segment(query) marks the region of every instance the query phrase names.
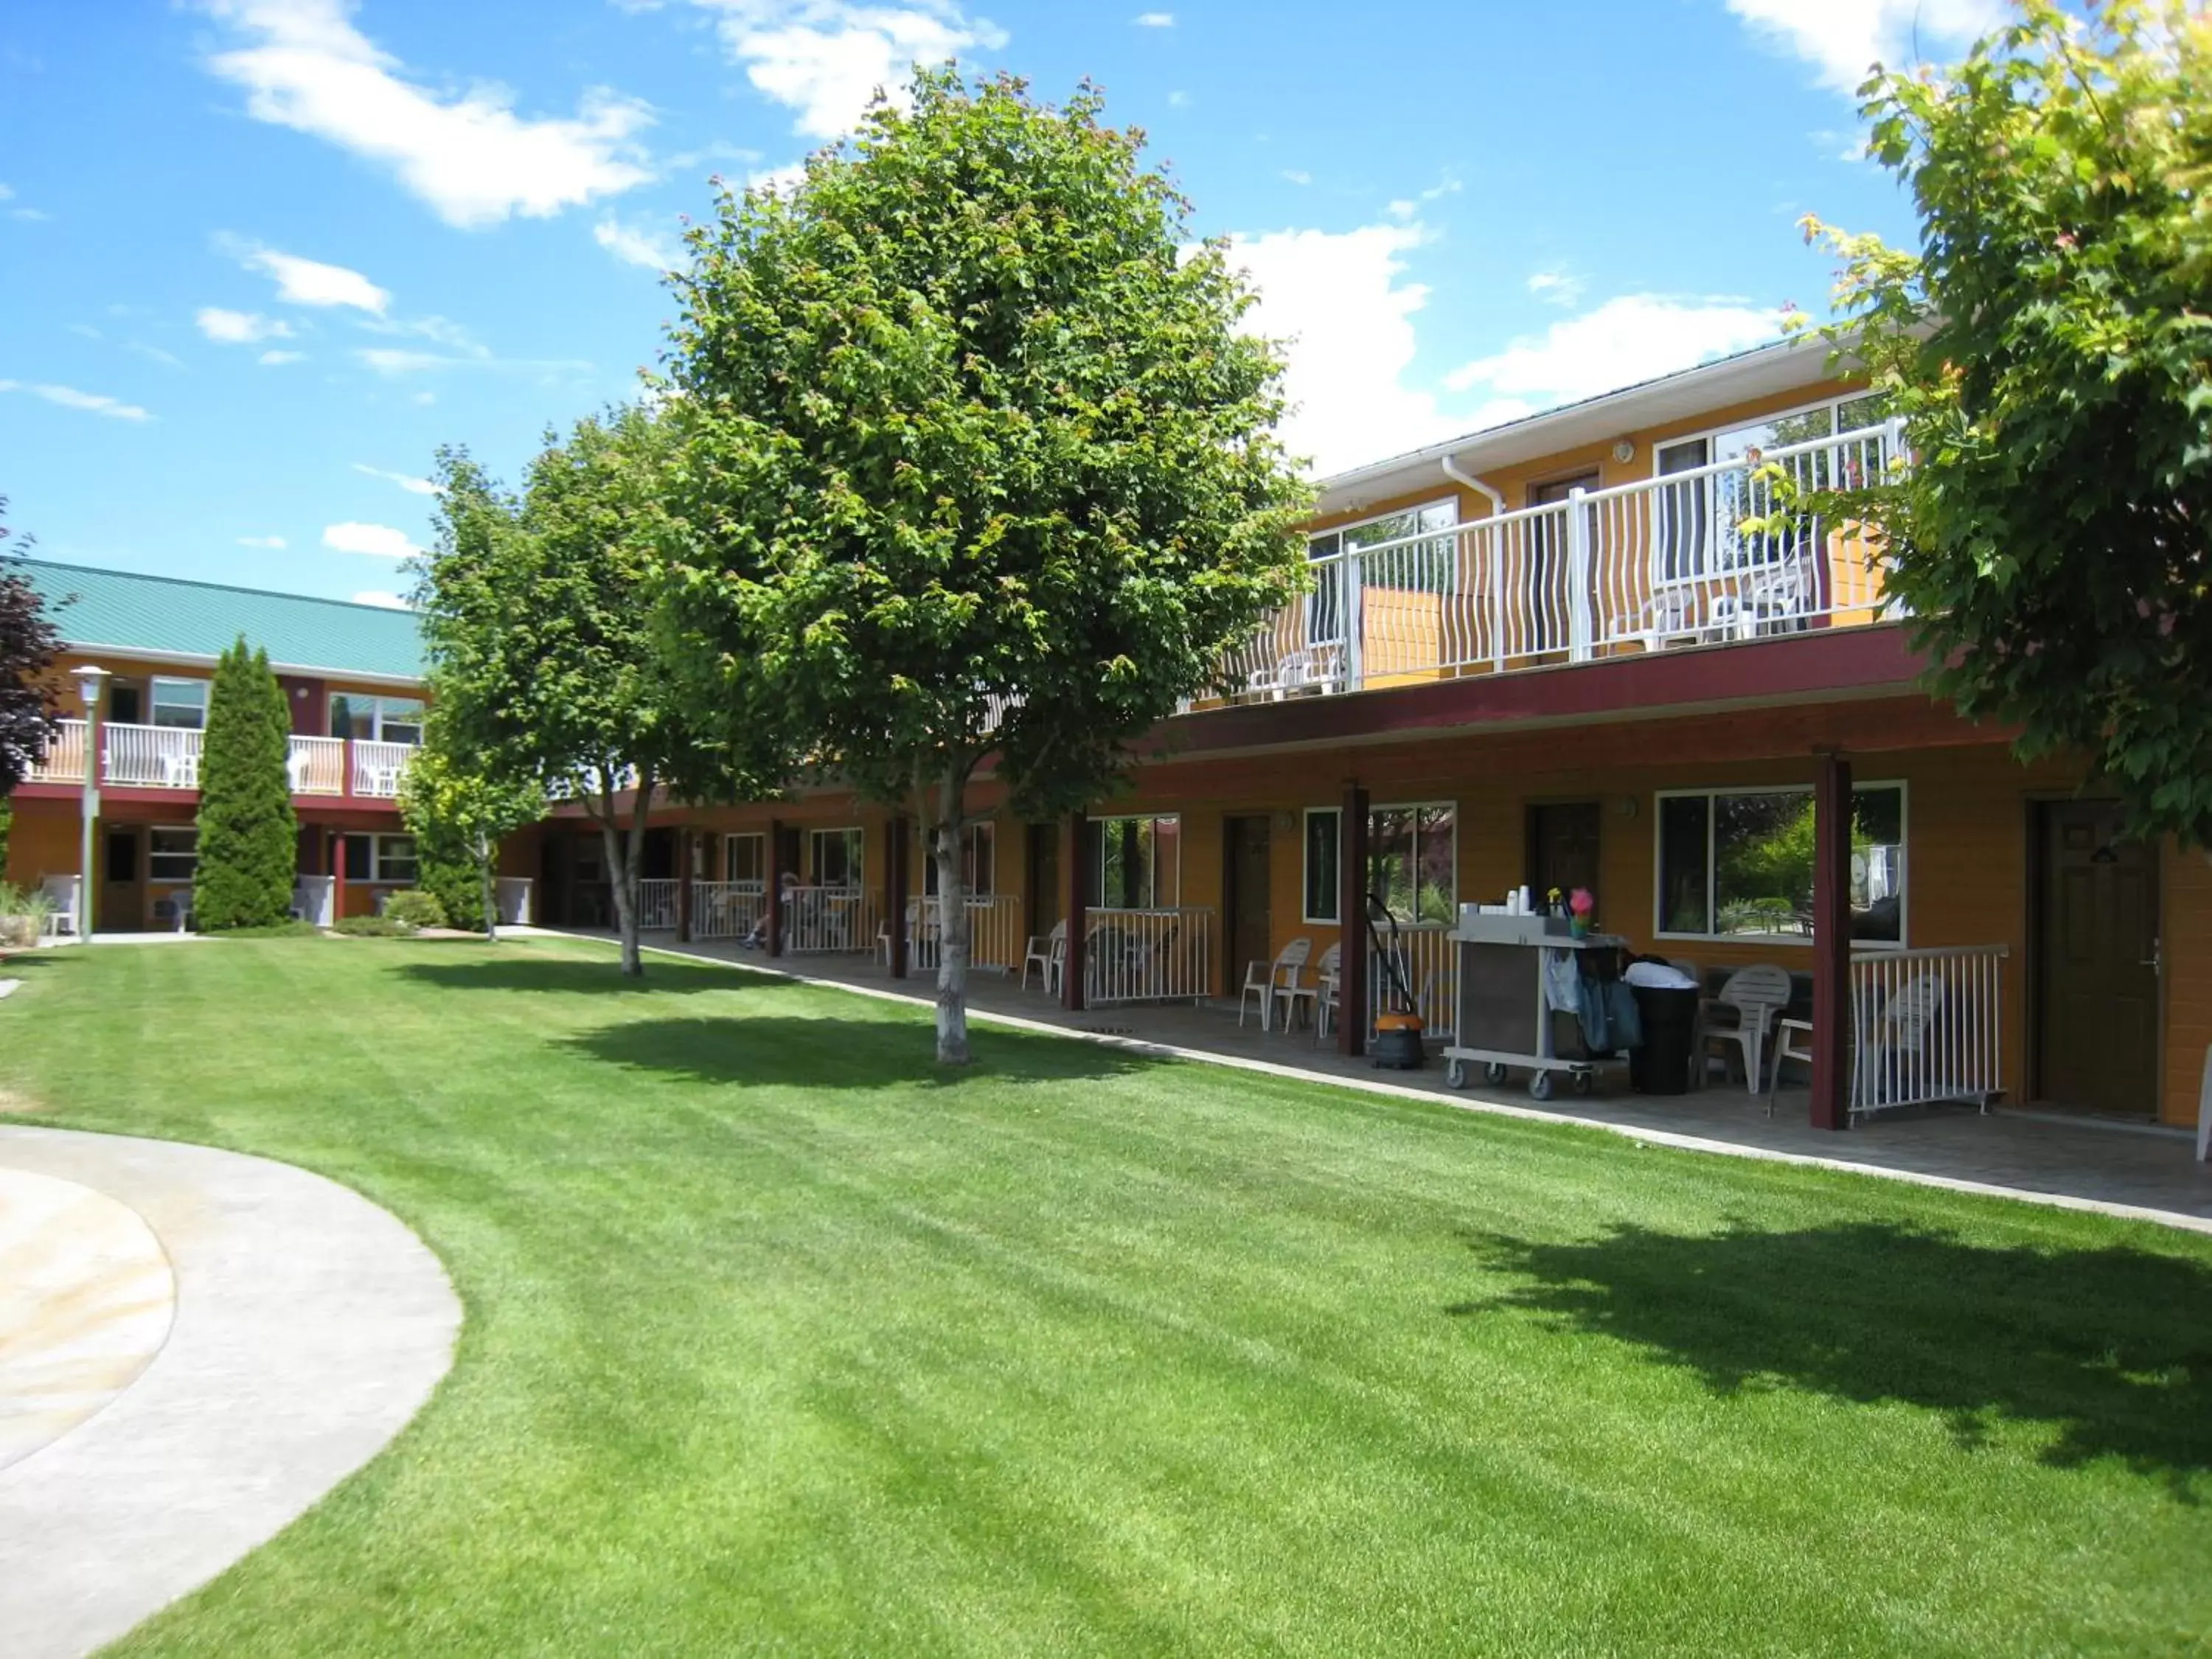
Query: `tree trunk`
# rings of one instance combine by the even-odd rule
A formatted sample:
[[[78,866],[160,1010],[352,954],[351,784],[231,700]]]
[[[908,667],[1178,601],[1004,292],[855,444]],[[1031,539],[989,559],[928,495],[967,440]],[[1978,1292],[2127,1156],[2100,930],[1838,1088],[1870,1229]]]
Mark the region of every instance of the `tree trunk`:
[[[932,830],[932,850],[937,865],[939,949],[936,1004],[936,1056],[940,1064],[965,1065],[970,1059],[964,998],[969,951],[969,926],[961,860],[966,769],[957,765],[949,768],[940,785],[939,808]]]
[[[639,887],[641,871],[642,850],[654,784],[653,774],[650,769],[638,769],[634,782],[634,799],[631,822],[629,829],[623,878],[627,890],[627,911],[623,921],[622,949],[623,973],[636,978],[643,975],[641,941],[641,927]]]
[[[496,885],[493,866],[493,850],[488,836],[478,834],[477,849],[485,933],[488,942],[497,943]]]
[[[620,942],[622,974],[628,976],[642,976],[637,897],[633,872],[626,854],[625,837],[612,821],[600,823],[609,865],[610,882]]]

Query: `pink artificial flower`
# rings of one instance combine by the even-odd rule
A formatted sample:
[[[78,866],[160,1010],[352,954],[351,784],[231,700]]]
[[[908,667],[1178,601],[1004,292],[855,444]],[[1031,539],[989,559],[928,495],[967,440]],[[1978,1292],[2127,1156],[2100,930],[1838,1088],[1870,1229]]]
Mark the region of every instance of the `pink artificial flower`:
[[[1570,909],[1574,915],[1588,917],[1595,909],[1595,896],[1587,889],[1578,887],[1572,891],[1569,900]]]

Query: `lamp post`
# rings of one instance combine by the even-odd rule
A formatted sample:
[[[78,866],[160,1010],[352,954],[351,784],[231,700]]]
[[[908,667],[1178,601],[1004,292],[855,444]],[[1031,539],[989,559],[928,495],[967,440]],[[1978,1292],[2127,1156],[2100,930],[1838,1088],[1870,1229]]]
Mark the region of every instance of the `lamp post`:
[[[81,816],[82,824],[80,878],[77,896],[76,935],[80,943],[88,942],[92,932],[94,830],[100,804],[98,784],[100,766],[99,708],[102,684],[109,676],[106,670],[88,663],[76,669],[74,677],[87,714],[83,753]]]

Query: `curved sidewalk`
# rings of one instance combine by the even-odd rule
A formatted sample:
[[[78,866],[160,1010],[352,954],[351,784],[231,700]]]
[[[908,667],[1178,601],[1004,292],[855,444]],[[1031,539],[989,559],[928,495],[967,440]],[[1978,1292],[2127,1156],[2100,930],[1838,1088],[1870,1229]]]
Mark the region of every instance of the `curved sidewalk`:
[[[88,1188],[135,1210],[150,1227],[174,1270],[175,1310],[166,1341],[141,1374],[86,1420],[0,1470],[0,1650],[10,1659],[60,1659],[98,1649],[265,1541],[380,1450],[413,1417],[450,1365],[461,1307],[434,1255],[398,1219],[346,1188],[289,1165],[206,1147],[69,1131],[0,1125],[0,1169],[25,1170]]]

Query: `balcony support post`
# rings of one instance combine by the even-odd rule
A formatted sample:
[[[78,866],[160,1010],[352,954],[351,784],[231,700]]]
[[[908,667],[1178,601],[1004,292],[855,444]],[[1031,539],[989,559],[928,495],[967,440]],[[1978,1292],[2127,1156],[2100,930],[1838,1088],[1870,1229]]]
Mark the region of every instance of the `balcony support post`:
[[[1066,944],[1062,971],[1061,998],[1065,1010],[1081,1012],[1086,1006],[1087,904],[1090,884],[1086,864],[1089,844],[1085,814],[1078,811],[1068,815],[1062,823],[1062,863],[1066,887],[1064,911],[1066,921]]]
[[[345,838],[343,830],[334,830],[329,832],[330,864],[332,878],[331,921],[333,925],[344,918],[346,883],[345,865]]]
[[[1336,1039],[1339,1054],[1349,1059],[1365,1054],[1369,1012],[1368,962],[1366,918],[1369,794],[1354,779],[1346,781],[1340,808],[1339,900],[1340,937]]]
[[[1808,1118],[1812,1127],[1840,1131],[1849,1127],[1849,1102],[1855,1018],[1850,978],[1850,860],[1852,776],[1849,760],[1832,749],[1819,753],[1814,792],[1814,833],[1813,1072]]]
[[[772,959],[783,955],[785,920],[782,903],[782,859],[783,836],[781,821],[772,818],[768,824],[766,872],[763,912],[766,952]]]
[[[691,939],[693,899],[692,884],[696,832],[686,825],[676,830],[678,871],[676,895],[676,937],[678,944],[689,944]]]
[[[915,831],[912,821],[902,815],[892,815],[889,823],[887,914],[884,921],[888,947],[888,966],[890,977],[901,981],[908,978],[909,941],[905,921],[910,884],[910,862]]]
[[[355,796],[355,763],[354,738],[349,735],[342,740],[341,761],[342,764],[341,794],[348,799]]]
[[[1570,489],[1567,529],[1570,641],[1571,659],[1582,662],[1592,657],[1594,632],[1591,600],[1592,553],[1589,511],[1584,504],[1585,490],[1579,487]]]

